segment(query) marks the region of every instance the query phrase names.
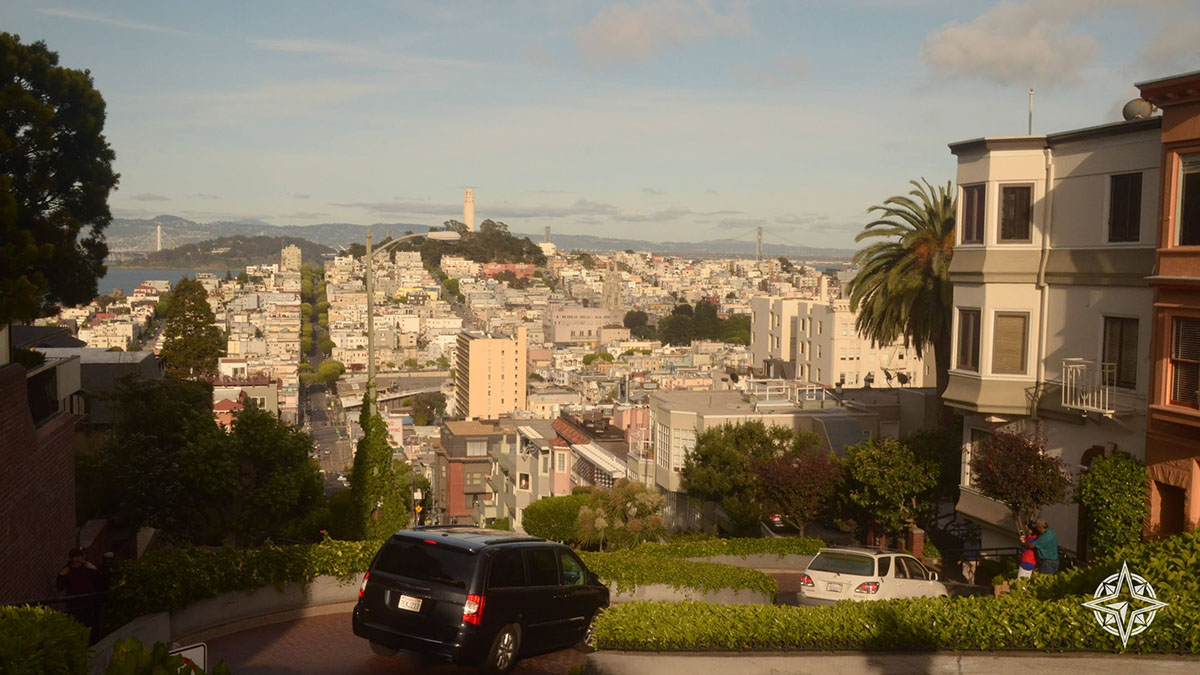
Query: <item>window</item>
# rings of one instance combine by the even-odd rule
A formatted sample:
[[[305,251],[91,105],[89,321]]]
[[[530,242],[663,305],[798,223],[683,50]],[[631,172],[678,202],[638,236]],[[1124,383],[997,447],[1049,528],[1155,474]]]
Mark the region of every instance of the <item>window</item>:
[[[567,456],[567,452],[558,452],[557,455],[557,472],[566,472]]]
[[[555,550],[550,548],[534,548],[525,550],[529,586],[558,586],[559,578]]]
[[[423,582],[433,582],[465,588],[474,571],[475,556],[467,551],[446,547],[442,547],[411,540],[400,540],[387,544],[380,553],[371,571],[400,576]]]
[[[979,371],[979,360],[980,310],[959,309],[959,335],[957,368],[965,370]]]
[[[1000,241],[1013,241],[1018,242],[1031,240],[1031,218],[1032,186],[1006,186],[1001,189],[1000,222]]]
[[[1109,242],[1139,242],[1142,181],[1142,173],[1112,175],[1110,183],[1109,226]]]
[[[522,553],[520,549],[500,550],[492,559],[488,585],[488,589],[520,587],[525,585],[525,571]]]
[[[1116,367],[1111,380],[1103,384],[1132,389],[1136,387],[1137,377],[1137,345],[1138,319],[1128,318],[1104,317],[1103,362],[1112,364]]]
[[[542,454],[541,459],[541,474],[548,474],[550,470],[551,459],[548,452]]]
[[[518,473],[518,489],[523,490],[530,490],[530,475],[527,473]]]
[[[561,567],[561,584],[569,586],[576,585],[585,585],[587,580],[583,563],[573,554],[567,551],[559,550],[559,559]]]
[[[1190,318],[1175,318],[1173,322],[1173,333],[1171,355],[1171,404],[1195,408],[1200,407],[1200,399],[1197,394],[1200,389],[1200,319]]]
[[[484,456],[487,454],[487,440],[475,440],[466,442],[467,457]]]
[[[882,557],[877,560],[878,566],[878,577],[887,577],[891,567],[891,557]]]
[[[993,340],[992,373],[1022,374],[1026,373],[1026,339],[1028,315],[1023,313],[997,313],[995,316]]]
[[[1176,225],[1178,245],[1200,245],[1200,155],[1193,155],[1181,158],[1179,196]]]
[[[984,220],[985,210],[985,192],[986,186],[982,184],[963,186],[963,222],[961,242],[965,244],[976,244],[983,243]]]
[[[908,571],[908,578],[916,580],[928,580],[928,574],[925,568],[915,558],[901,557],[897,559],[897,566],[903,565]]]

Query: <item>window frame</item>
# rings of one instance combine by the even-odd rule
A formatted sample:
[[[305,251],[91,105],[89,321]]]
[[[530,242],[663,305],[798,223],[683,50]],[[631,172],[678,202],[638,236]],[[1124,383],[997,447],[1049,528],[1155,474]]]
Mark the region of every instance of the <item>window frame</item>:
[[[1175,400],[1175,388],[1176,362],[1195,364],[1200,368],[1200,360],[1182,359],[1175,357],[1176,333],[1176,327],[1180,321],[1189,321],[1200,323],[1200,317],[1188,316],[1171,316],[1171,328],[1169,348],[1167,355],[1169,374],[1166,382],[1168,403],[1172,406],[1194,410],[1200,409],[1200,392],[1197,396],[1198,400],[1196,404]]]
[[[979,373],[982,353],[981,347],[982,315],[982,309],[973,307],[955,307],[959,317],[956,326],[957,332],[955,346],[956,351],[955,368],[963,371]],[[974,315],[974,340],[971,351],[974,357],[973,362],[964,362],[963,325],[964,315]]]
[[[1182,149],[1173,153],[1173,165],[1172,188],[1175,192],[1171,207],[1172,233],[1171,241],[1175,247],[1187,247],[1200,246],[1200,240],[1195,243],[1182,244],[1182,212],[1184,204],[1184,194],[1183,185],[1185,177],[1194,173],[1200,174],[1200,147],[1180,148]],[[1196,167],[1194,171],[1185,171],[1184,165],[1190,161],[1196,162]],[[1200,230],[1200,221],[1196,228]],[[1196,236],[1200,239],[1200,231]]]
[[[960,230],[960,244],[969,245],[980,245],[984,243],[987,201],[987,182],[961,185],[960,203],[962,204],[962,218],[963,226]],[[968,190],[978,191],[979,202],[974,210],[974,215],[978,217],[978,222],[970,222],[972,238],[968,238]]]
[[[1011,310],[998,310],[992,313],[993,318],[992,343],[993,350],[990,367],[990,373],[1001,375],[1027,375],[1029,371],[1029,342],[1031,318],[1031,313],[1027,311]],[[997,321],[1002,317],[1020,317],[1024,322],[1024,330],[1022,334],[1021,368],[1017,370],[1000,369],[996,368],[998,342],[996,338]]]
[[[1108,175],[1107,234],[1107,243],[1133,244],[1140,243],[1142,198],[1144,190],[1144,171],[1137,171]],[[1137,191],[1129,194],[1136,194],[1136,207],[1133,211],[1134,219],[1132,225],[1132,232],[1124,232],[1125,236],[1132,236],[1132,238],[1115,238],[1114,233],[1114,227],[1115,203],[1117,180],[1137,176]]]
[[[996,241],[997,245],[1024,244],[1032,243],[1035,226],[1034,208],[1035,200],[1035,184],[1031,182],[1014,182],[1000,185],[998,189],[996,229]],[[1021,239],[1004,237],[1004,221],[1005,191],[1012,189],[1023,189],[1028,189],[1029,193],[1028,218],[1028,232],[1026,237]]]
[[[1101,363],[1112,363],[1116,365],[1114,377],[1111,382],[1105,383],[1121,389],[1131,390],[1136,389],[1139,371],[1137,354],[1140,348],[1139,337],[1141,323],[1138,317],[1134,317],[1114,315],[1102,315],[1101,358]],[[1122,347],[1126,334],[1128,321],[1133,323],[1132,332],[1134,357],[1132,361],[1133,377],[1131,384],[1126,384],[1127,380],[1121,380],[1121,363],[1120,356],[1123,351]],[[1110,321],[1121,322],[1120,336],[1116,348],[1117,361],[1110,360],[1109,325]]]

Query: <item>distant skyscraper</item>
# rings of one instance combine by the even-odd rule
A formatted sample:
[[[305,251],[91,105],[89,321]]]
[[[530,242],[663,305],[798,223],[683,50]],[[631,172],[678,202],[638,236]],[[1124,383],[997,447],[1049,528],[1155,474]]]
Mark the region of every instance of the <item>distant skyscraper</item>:
[[[296,272],[300,271],[302,254],[301,249],[293,244],[283,248],[281,252],[281,271]]]
[[[552,243],[551,234],[551,227],[546,225],[545,230],[545,234],[544,243]]]
[[[475,214],[474,193],[472,188],[465,189],[463,211],[463,221],[466,226],[468,231],[475,232]]]

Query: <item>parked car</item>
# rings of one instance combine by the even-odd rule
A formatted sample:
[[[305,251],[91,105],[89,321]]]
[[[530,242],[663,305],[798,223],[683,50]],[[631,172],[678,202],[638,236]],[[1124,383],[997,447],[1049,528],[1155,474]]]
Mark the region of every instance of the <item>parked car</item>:
[[[874,549],[847,547],[821,548],[809,564],[800,579],[799,601],[805,605],[829,605],[841,600],[866,601],[913,597],[936,597],[949,595],[946,586],[939,581],[936,573],[926,568],[920,561],[908,554]]]
[[[577,644],[590,648],[595,616],[609,605],[609,591],[567,546],[511,532],[456,526],[430,526],[398,531],[390,537],[375,557],[363,581],[353,615],[353,633],[368,640],[376,654],[393,655],[402,649],[464,665],[480,665],[488,672],[507,673],[521,656]]]

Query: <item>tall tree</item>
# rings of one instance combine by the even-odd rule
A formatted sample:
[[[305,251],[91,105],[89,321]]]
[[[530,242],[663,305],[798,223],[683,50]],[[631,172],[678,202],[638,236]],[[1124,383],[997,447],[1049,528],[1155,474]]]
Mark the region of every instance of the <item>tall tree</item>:
[[[1036,516],[1043,505],[1063,503],[1072,485],[1060,459],[1045,454],[1044,439],[1035,433],[1017,433],[1001,431],[993,434],[978,444],[972,454],[971,466],[974,486],[983,494],[1008,506],[1016,534],[1024,533],[1027,522]]]
[[[225,352],[225,340],[222,331],[214,325],[215,316],[207,301],[207,292],[198,280],[184,278],[178,282],[172,294],[172,300],[166,322],[162,355],[166,362],[167,374],[173,377],[193,379],[205,378],[216,373],[218,360]]]
[[[97,279],[104,274],[107,249],[103,232],[112,219],[106,199],[119,179],[112,169],[114,154],[102,133],[106,115],[104,99],[95,89],[89,72],[58,66],[58,55],[41,42],[24,45],[16,35],[0,32],[0,172],[0,323],[32,319],[51,313],[58,304],[77,305],[89,302],[97,295]]]
[[[934,352],[938,394],[943,394],[948,383],[953,295],[948,269],[953,256],[956,201],[952,184],[936,188],[924,181],[909,181],[914,187],[907,196],[894,196],[867,210],[881,217],[866,225],[855,241],[881,238],[858,252],[853,261],[861,268],[850,285],[851,308],[858,312],[856,330],[877,345],[889,345],[902,337],[921,359],[931,346]]]
[[[360,423],[363,434],[357,445],[351,477],[350,534],[357,539],[376,539],[385,537],[408,523],[409,493],[411,473],[407,464],[393,466],[392,450],[388,443],[386,426],[378,412],[370,414],[370,395],[364,395]]]
[[[773,459],[758,466],[758,472],[766,505],[783,520],[797,528],[802,536],[807,525],[815,521],[821,514],[833,496],[842,478],[841,466],[834,454],[815,448],[808,448]]]
[[[937,484],[938,467],[936,463],[918,457],[911,448],[895,439],[879,437],[847,448],[845,463],[847,481],[846,490],[849,500],[888,532],[899,533],[914,522],[921,507],[920,497]]]

